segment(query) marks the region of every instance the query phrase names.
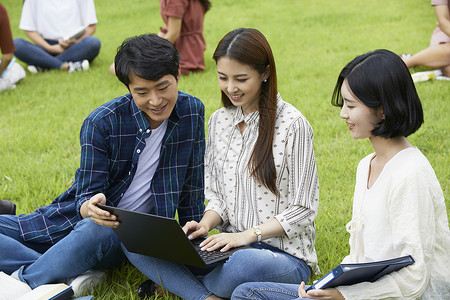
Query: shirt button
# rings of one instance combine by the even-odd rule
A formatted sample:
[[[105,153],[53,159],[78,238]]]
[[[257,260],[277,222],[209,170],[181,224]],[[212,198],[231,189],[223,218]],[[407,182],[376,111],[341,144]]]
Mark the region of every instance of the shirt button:
[[[141,151],[140,149],[137,149],[137,150],[138,155]]]
[[[142,129],[138,129],[140,130],[138,131],[142,133],[143,130]]]
[[[147,128],[146,133],[150,133],[150,129],[148,129]]]
[[[131,171],[129,171],[129,175],[131,175]]]

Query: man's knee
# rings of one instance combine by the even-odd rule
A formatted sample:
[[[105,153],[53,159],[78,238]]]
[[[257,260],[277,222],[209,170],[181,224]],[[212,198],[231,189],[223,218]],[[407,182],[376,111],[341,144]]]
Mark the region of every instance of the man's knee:
[[[98,242],[112,240],[118,240],[116,235],[110,227],[104,226],[96,224],[91,218],[85,218],[78,223],[74,228],[75,234],[79,235],[81,239],[92,239]]]

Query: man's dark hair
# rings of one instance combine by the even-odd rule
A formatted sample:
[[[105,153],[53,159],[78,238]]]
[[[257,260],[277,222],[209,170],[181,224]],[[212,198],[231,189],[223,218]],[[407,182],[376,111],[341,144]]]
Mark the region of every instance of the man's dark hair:
[[[154,34],[146,34],[127,38],[118,49],[115,59],[115,69],[116,75],[121,82],[128,87],[130,82],[129,74],[132,72],[139,77],[147,80],[156,81],[166,75],[173,75],[177,80],[179,67],[180,55],[173,45],[169,41]]]

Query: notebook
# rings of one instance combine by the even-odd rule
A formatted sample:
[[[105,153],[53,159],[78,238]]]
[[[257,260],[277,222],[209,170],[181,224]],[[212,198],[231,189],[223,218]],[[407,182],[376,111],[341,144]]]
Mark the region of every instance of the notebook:
[[[386,275],[392,272],[400,270],[402,268],[414,263],[414,259],[409,255],[387,260],[364,263],[344,264],[340,264],[326,275],[305,290],[307,291],[313,289],[323,289],[346,285],[350,285],[362,282],[373,282]]]
[[[66,36],[64,37],[63,38],[64,41],[67,41],[71,39],[77,39],[81,37],[85,31],[87,27],[85,26],[80,26]]]
[[[200,244],[204,238],[200,238],[192,241],[188,239],[178,222],[175,219],[154,215],[131,211],[109,206],[97,204],[100,208],[108,211],[112,214],[116,215],[120,224],[117,228],[112,228],[128,251],[140,254],[172,261],[201,268],[207,268],[225,260],[238,250],[247,247],[242,247],[234,248],[222,253],[218,250],[210,252],[200,250]]]
[[[44,284],[32,289],[27,284],[12,277],[0,271],[0,300],[9,300],[13,299],[18,300],[66,300],[71,299],[74,293],[71,287],[63,283]]]

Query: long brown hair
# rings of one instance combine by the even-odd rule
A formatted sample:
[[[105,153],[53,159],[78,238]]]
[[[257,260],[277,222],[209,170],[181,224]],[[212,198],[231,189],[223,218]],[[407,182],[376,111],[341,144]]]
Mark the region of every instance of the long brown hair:
[[[276,186],[276,171],[273,154],[273,139],[277,108],[277,83],[275,61],[269,43],[261,32],[255,29],[249,28],[240,28],[232,31],[225,35],[219,43],[213,55],[215,61],[222,57],[233,59],[250,66],[260,74],[263,74],[269,70],[269,78],[261,84],[260,98],[258,103],[259,119],[258,137],[252,152],[248,165],[251,176],[255,177],[257,181],[261,183],[277,196],[279,192]],[[222,90],[222,103],[225,108],[233,105],[225,93]]]

